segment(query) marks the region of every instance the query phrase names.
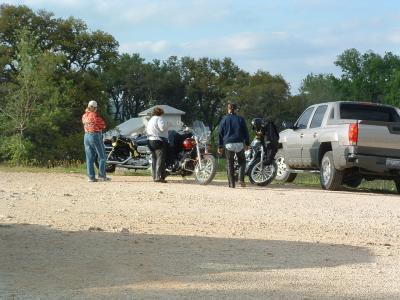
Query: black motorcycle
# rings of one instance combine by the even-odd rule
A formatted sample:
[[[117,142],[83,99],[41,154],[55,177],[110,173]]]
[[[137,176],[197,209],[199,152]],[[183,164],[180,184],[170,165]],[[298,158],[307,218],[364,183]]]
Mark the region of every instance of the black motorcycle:
[[[265,186],[272,182],[276,175],[277,171],[277,166],[275,162],[274,157],[277,151],[277,144],[279,139],[279,135],[274,124],[271,122],[265,122],[260,118],[256,118],[252,120],[252,128],[257,132],[251,144],[249,149],[245,151],[246,165],[245,173],[249,178],[250,183],[260,186]],[[235,178],[238,178],[239,166],[236,159],[235,162]]]
[[[107,157],[106,166],[106,172],[112,173],[118,167],[129,169],[148,169],[151,165],[151,152],[148,146],[147,136],[141,135],[136,137],[114,136],[110,139],[105,139],[104,142]]]

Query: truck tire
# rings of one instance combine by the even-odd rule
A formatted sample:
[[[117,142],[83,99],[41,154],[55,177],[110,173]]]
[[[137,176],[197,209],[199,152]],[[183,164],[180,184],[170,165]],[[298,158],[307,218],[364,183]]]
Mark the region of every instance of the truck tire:
[[[400,179],[395,179],[394,182],[396,187],[397,193],[400,193]]]
[[[320,173],[320,182],[323,189],[328,190],[338,190],[341,186],[342,180],[343,182],[344,171],[335,169],[335,167],[333,161],[333,155],[332,151],[329,151],[325,153],[321,162]]]
[[[293,173],[289,172],[288,167],[285,162],[282,153],[280,153],[278,152],[275,158],[275,161],[277,165],[277,173],[275,177],[275,180],[285,182],[293,182],[295,179],[297,175],[297,173]]]
[[[362,178],[356,177],[357,178],[345,179],[343,180],[343,184],[348,186],[352,188],[356,188],[361,184],[362,180]]]

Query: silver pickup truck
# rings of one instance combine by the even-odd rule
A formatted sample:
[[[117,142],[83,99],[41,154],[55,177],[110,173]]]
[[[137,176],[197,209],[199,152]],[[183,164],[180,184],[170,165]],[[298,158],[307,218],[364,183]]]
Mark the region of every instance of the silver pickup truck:
[[[343,184],[352,187],[357,187],[363,179],[368,180],[381,179],[394,180],[398,192],[400,192],[400,118],[399,109],[392,106],[361,102],[344,102],[331,102],[312,105],[305,110],[294,124],[289,122],[282,123],[285,129],[280,134],[280,148],[275,158],[278,166],[276,179],[289,182],[294,180],[297,173],[306,171],[319,172],[322,189],[337,190]]]

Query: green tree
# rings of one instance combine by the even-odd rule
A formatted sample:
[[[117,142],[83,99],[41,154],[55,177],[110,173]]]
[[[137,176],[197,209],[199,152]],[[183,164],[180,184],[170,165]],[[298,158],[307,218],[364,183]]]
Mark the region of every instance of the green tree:
[[[324,102],[342,100],[342,96],[340,92],[339,85],[339,80],[331,74],[309,74],[302,82],[300,89],[300,93],[306,100],[308,105]]]
[[[388,93],[393,94],[391,89],[395,88],[396,74],[400,67],[400,61],[399,57],[394,55],[390,52],[386,53],[383,57],[371,51],[362,54],[355,49],[349,49],[342,53],[334,63],[342,69],[342,74],[339,86],[342,94],[347,100],[366,101],[378,102],[385,103]]]
[[[98,101],[104,117],[109,120],[107,112],[107,96],[101,76],[105,70],[115,63],[118,56],[117,49],[118,44],[112,36],[100,31],[89,32],[86,25],[83,21],[74,18],[64,19],[55,18],[53,14],[45,11],[34,12],[26,6],[15,6],[2,4],[0,8],[0,106],[3,110],[1,114],[3,130],[0,134],[9,138],[21,137],[21,141],[29,143],[31,150],[28,157],[43,161],[49,159],[75,158],[82,157],[82,131],[81,116],[88,101],[94,99]],[[24,28],[33,39],[35,43],[29,43],[29,51],[21,51],[22,43],[18,28]],[[18,102],[15,98],[21,99],[22,92],[29,92],[29,98],[25,97],[30,104],[23,106],[26,112],[17,116],[12,113],[16,111]],[[23,146],[6,150],[0,150],[3,154],[8,153],[4,158],[8,159],[23,148]],[[22,132],[14,132],[17,123]],[[25,61],[21,60],[23,53],[27,53]]]
[[[15,70],[18,70],[14,82],[7,84],[8,92],[5,97],[4,106],[0,108],[5,131],[14,143],[8,143],[14,152],[8,153],[9,157],[18,164],[26,161],[30,158],[36,158],[30,152],[34,147],[32,140],[32,132],[33,128],[37,127],[41,128],[44,123],[37,120],[47,118],[50,113],[57,114],[57,105],[54,106],[51,112],[44,114],[47,101],[54,101],[54,99],[60,99],[60,93],[51,83],[56,70],[56,63],[57,57],[43,53],[38,50],[35,38],[27,29],[23,29],[20,34],[20,40],[17,46],[17,50],[16,54],[17,60],[13,62]]]
[[[159,103],[160,104],[164,104],[179,108],[184,111],[189,111],[191,108],[185,100],[186,92],[186,85],[182,78],[182,65],[180,60],[175,56],[170,56],[167,60],[162,62],[155,60],[152,64],[152,78],[150,79],[152,82],[153,92],[150,101],[152,105]]]
[[[385,98],[384,102],[387,104],[397,106],[395,107],[400,107],[400,70],[396,70],[398,71],[395,71],[391,79],[388,83],[388,88],[386,93],[385,94]]]
[[[182,60],[182,77],[186,87],[186,96],[185,101],[191,108],[188,112],[187,118],[191,120],[200,119],[213,130],[218,124],[225,111],[225,105],[228,99],[234,85],[235,79],[242,71],[234,64],[230,58],[226,58],[222,60],[203,58],[197,60],[185,56]]]
[[[259,70],[253,75],[249,76],[245,85],[238,89],[239,95],[238,102],[240,106],[240,113],[249,120],[255,117],[262,117],[273,121],[279,124],[282,120],[282,110],[290,95],[289,86],[282,76],[278,75],[273,76],[267,72]]]
[[[37,46],[41,50],[63,55],[65,58],[63,66],[66,70],[77,70],[82,71],[92,68],[105,67],[116,59],[118,43],[111,35],[100,31],[89,32],[85,23],[81,20],[71,17],[65,20],[60,18],[55,18],[53,14],[44,10],[40,10],[37,14],[26,6],[15,6],[4,4],[0,6],[0,57],[4,57],[6,69],[10,72],[15,72],[16,70],[12,63],[16,56],[18,37],[18,28],[27,28],[28,32],[33,32],[36,38]]]
[[[152,86],[153,84],[152,77],[153,68],[150,63],[145,63],[144,59],[138,54],[123,54],[114,65],[109,68],[102,76],[105,83],[105,88],[110,100],[111,109],[115,121],[121,122],[137,116],[139,112],[145,109],[149,104],[154,92]]]

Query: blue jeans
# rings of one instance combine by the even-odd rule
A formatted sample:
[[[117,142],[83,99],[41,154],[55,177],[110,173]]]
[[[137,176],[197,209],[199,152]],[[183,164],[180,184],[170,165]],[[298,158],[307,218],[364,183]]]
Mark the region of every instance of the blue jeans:
[[[95,174],[94,163],[96,158],[96,154],[97,154],[99,166],[99,177],[106,177],[105,165],[106,163],[106,156],[105,149],[103,141],[102,133],[85,133],[84,138],[84,144],[86,157],[87,173],[90,179],[95,179]]]

